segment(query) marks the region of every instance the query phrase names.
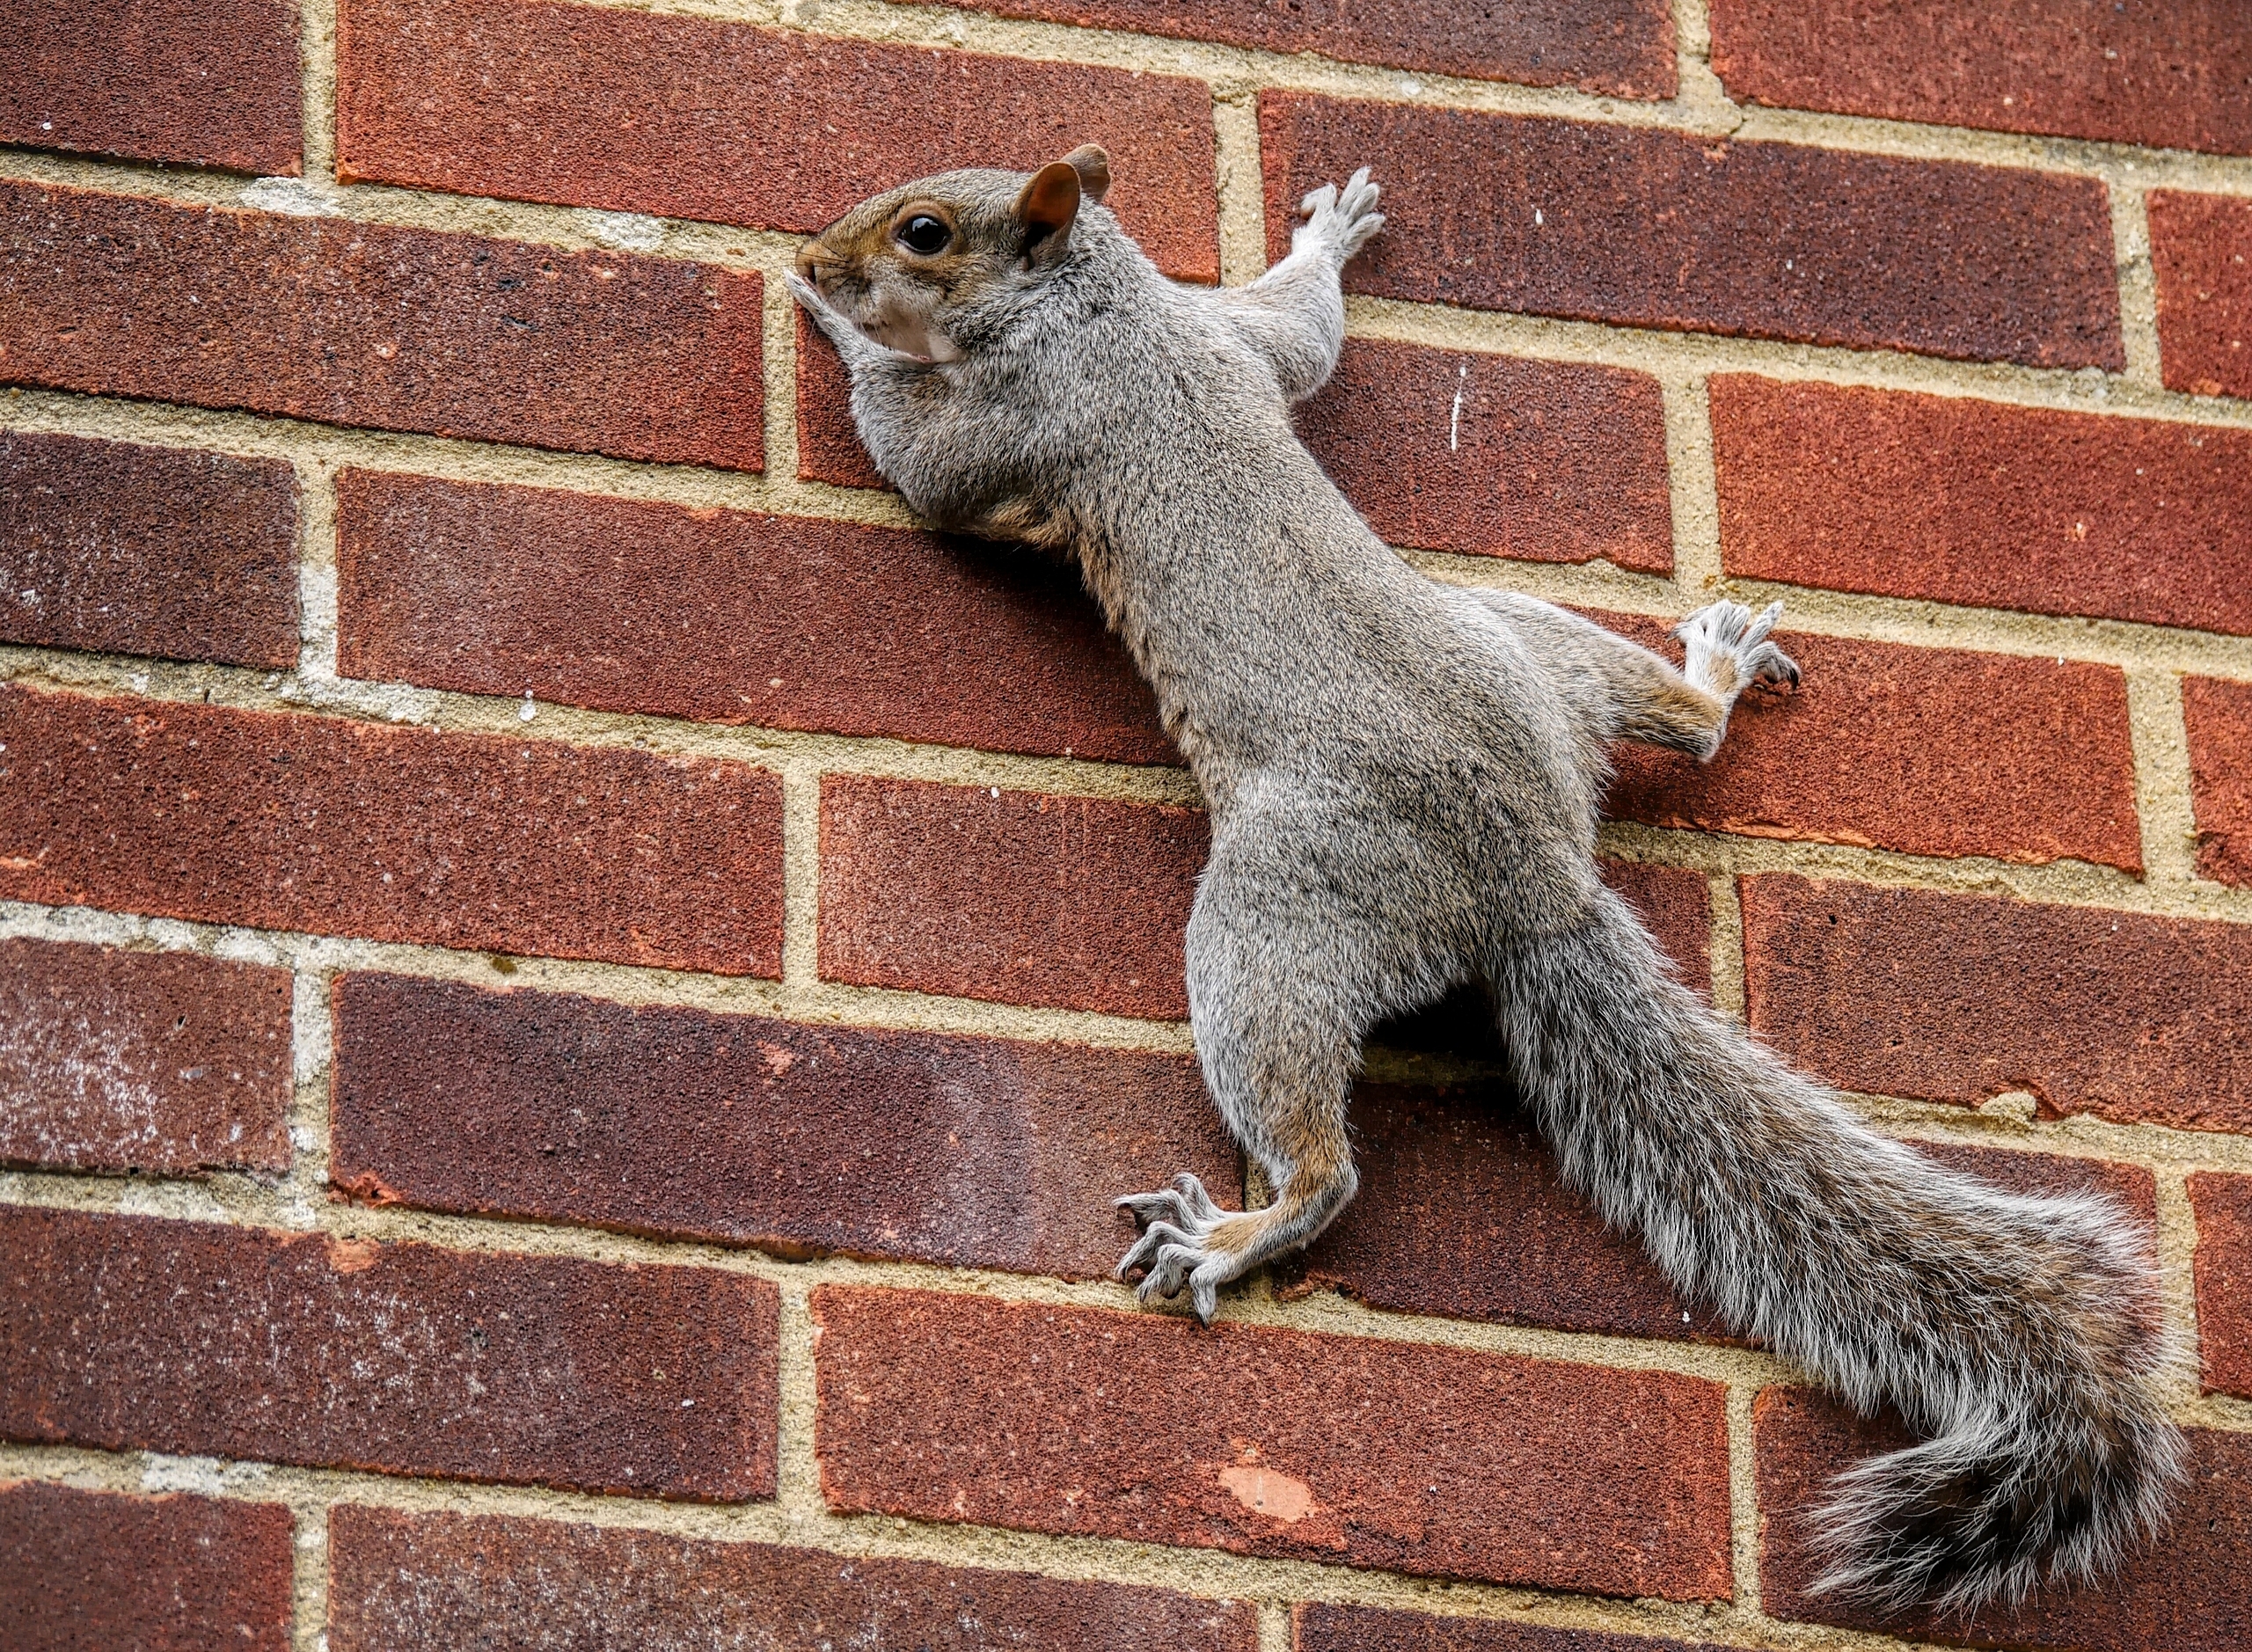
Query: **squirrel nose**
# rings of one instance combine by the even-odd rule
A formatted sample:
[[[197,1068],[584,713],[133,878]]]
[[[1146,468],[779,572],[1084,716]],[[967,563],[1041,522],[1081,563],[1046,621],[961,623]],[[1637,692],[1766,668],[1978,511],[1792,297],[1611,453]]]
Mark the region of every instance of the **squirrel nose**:
[[[818,239],[806,244],[796,255],[795,267],[800,276],[812,284],[818,290],[824,290],[823,277],[833,266],[833,260]]]

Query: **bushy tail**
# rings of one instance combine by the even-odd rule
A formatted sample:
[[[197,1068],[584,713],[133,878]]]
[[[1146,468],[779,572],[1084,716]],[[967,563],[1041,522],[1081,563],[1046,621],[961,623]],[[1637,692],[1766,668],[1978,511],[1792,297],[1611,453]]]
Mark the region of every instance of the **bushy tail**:
[[[1887,1610],[1924,1600],[1962,1611],[2052,1581],[2094,1579],[2158,1529],[2182,1472],[2183,1443],[2154,1390],[2172,1353],[2161,1326],[2153,1262],[2133,1223],[2104,1198],[2015,1196],[1949,1171],[1861,1126],[1827,1090],[1792,1071],[1681,987],[1622,903],[1603,891],[1586,924],[1497,960],[1493,982],[1513,1070],[1570,1180],[1618,1226],[1637,1232],[1674,1284],[1869,1413],[1889,1401],[1926,1439],[1844,1473],[1817,1517],[1832,1563],[1818,1586]]]

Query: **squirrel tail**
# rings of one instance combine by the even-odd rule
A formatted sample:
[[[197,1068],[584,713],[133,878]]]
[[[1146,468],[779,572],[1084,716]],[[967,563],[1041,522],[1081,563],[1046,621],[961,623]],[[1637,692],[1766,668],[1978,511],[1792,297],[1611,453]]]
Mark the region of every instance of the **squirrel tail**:
[[[1890,1402],[1923,1437],[1918,1444],[1866,1460],[1840,1474],[1814,1520],[1829,1568],[1816,1587],[1887,1611],[1924,1600],[1956,1612],[2022,1596],[2039,1583],[2097,1578],[2157,1531],[2183,1471],[2183,1443],[2155,1391],[2175,1351],[2161,1326],[2153,1262],[2134,1222],[2101,1196],[2018,1197],[1950,1171],[1858,1123],[1831,1092],[1793,1071],[1684,988],[1622,902],[1601,889],[1584,923],[1504,955],[1492,970],[1499,1017],[1517,1083],[1554,1148],[1563,1173],[1615,1226],[1637,1233],[1676,1287],[1807,1371],[1866,1415]]]

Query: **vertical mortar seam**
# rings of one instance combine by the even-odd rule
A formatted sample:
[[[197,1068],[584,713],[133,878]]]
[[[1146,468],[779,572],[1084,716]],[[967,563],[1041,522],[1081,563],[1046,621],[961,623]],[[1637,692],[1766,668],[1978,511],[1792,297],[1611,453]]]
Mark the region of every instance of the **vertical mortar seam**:
[[[2190,887],[2197,881],[2192,778],[2180,676],[2166,669],[2132,669],[2124,671],[2135,800],[2146,885]]]
[[[310,185],[316,178],[333,183],[335,167],[334,120],[337,84],[336,48],[338,0],[298,0],[302,146],[301,174]]]
[[[1708,375],[1700,372],[1684,375],[1667,372],[1657,376],[1662,391],[1673,555],[1672,583],[1681,595],[1684,612],[1703,604],[1723,578],[1716,470],[1709,407]]]
[[[1743,1022],[1748,1019],[1742,907],[1736,875],[1722,872],[1708,874],[1707,881],[1710,902],[1709,968],[1711,978],[1711,1000],[1715,1008]]]
[[[325,1652],[329,1598],[330,1508],[325,1501],[315,1499],[292,1506],[292,1652]]]
[[[816,763],[796,758],[781,764],[783,922],[781,980],[786,999],[819,985],[819,925],[822,772]]]
[[[2123,376],[2132,383],[2155,390],[2163,390],[2154,277],[2145,190],[2115,182],[2108,184],[2124,364]]]
[[[1729,1495],[1730,1559],[1736,1607],[1740,1612],[1755,1617],[1763,1615],[1758,1561],[1758,1515],[1757,1493],[1754,1406],[1757,1385],[1736,1380],[1725,1391]]]

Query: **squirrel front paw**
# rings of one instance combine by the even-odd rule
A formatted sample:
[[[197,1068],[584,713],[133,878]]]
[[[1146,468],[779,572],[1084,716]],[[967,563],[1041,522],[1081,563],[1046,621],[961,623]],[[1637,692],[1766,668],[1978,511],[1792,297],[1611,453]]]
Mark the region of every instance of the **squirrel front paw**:
[[[1787,682],[1795,689],[1801,683],[1801,669],[1768,636],[1783,610],[1778,601],[1756,616],[1746,606],[1724,599],[1693,612],[1675,626],[1673,634],[1684,640],[1685,651],[1684,674],[1691,682],[1727,701],[1751,684],[1773,687]]]
[[[1371,180],[1367,167],[1355,172],[1341,192],[1336,186],[1326,184],[1305,196],[1300,207],[1308,220],[1296,233],[1294,246],[1310,244],[1327,249],[1340,266],[1351,258],[1385,224],[1384,215],[1376,210],[1381,188]]]

